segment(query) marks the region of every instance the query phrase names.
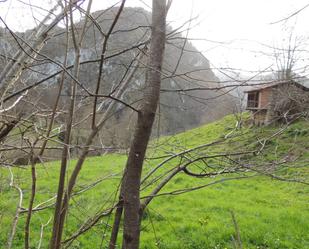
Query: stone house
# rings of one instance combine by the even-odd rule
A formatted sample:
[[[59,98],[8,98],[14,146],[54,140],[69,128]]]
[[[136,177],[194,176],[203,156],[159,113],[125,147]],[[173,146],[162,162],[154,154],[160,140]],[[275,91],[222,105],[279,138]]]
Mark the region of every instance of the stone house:
[[[247,104],[246,109],[251,111],[254,124],[269,124],[276,121],[287,121],[291,120],[300,114],[308,114],[309,110],[309,88],[302,84],[292,80],[288,81],[280,81],[273,83],[262,84],[254,87],[244,92],[247,94]]]

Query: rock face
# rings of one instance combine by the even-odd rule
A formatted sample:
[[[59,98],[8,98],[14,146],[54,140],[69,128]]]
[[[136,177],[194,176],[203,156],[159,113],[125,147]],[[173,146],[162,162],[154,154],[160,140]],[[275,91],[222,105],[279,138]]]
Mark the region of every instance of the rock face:
[[[163,73],[162,91],[155,128],[160,134],[171,134],[215,120],[233,111],[235,101],[232,96],[221,91],[207,90],[179,91],[183,89],[198,88],[214,88],[219,85],[219,81],[210,68],[209,61],[178,33],[169,27],[168,31]],[[142,44],[148,40],[150,35],[150,14],[141,8],[125,8],[108,42],[107,53],[101,85],[100,93],[107,95],[115,88],[124,75],[132,60],[143,46]],[[104,35],[111,23],[116,12],[116,8],[105,11],[99,11],[92,14],[95,24],[91,23],[87,29],[81,53],[81,61],[94,61],[81,65],[80,82],[90,91],[94,90],[99,69],[98,59],[101,53]],[[131,111],[118,104],[115,110],[115,115],[111,118],[101,134],[104,138],[104,146],[113,146],[126,145],[130,140],[131,129],[134,118]],[[41,52],[59,63],[64,61],[66,50],[66,36],[65,29],[57,27]],[[142,94],[145,77],[145,63],[147,59],[146,55],[141,61],[123,97],[125,102],[138,106]],[[59,66],[45,59],[43,61],[35,62],[31,69],[23,73],[24,84],[30,84],[60,70]],[[59,75],[38,86],[39,97],[46,105],[51,106],[55,97],[60,76]],[[79,87],[79,95],[77,103],[78,119],[82,120],[92,111],[92,99],[86,96],[85,92]],[[2,35],[6,39],[1,39],[0,50],[13,53],[17,48],[12,39],[2,30]],[[83,140],[88,132],[89,123],[87,119],[79,125],[76,137],[77,143]],[[66,86],[62,93],[62,107],[65,107],[69,97],[69,79],[67,79]],[[74,60],[74,49],[70,40],[68,51],[68,65],[72,65]],[[105,109],[110,99],[100,99],[99,104],[101,113]],[[76,22],[76,30],[78,33],[84,21]],[[63,122],[63,117],[59,115],[57,123]],[[27,37],[29,31],[18,36]],[[5,63],[5,59],[1,58],[0,63]],[[114,56],[124,50],[128,51]],[[138,49],[128,49],[133,47],[138,47]]]

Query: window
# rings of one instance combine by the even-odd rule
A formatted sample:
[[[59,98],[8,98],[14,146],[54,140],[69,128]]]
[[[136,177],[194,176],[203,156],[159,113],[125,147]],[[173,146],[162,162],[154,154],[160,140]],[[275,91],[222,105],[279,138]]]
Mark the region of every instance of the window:
[[[256,92],[252,92],[248,93],[247,109],[248,108],[258,108],[259,106],[259,93],[257,90]]]

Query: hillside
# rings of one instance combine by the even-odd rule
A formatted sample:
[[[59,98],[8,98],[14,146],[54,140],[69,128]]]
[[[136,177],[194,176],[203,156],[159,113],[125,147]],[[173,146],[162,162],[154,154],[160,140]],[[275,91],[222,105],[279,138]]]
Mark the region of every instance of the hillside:
[[[216,172],[232,168],[238,170],[233,173],[196,178],[182,172],[175,176],[152,202],[143,217],[142,240],[142,248],[182,248],[186,249],[199,248],[233,248],[233,235],[235,238],[235,231],[230,211],[234,212],[244,248],[287,248],[309,248],[309,217],[308,202],[309,186],[298,182],[308,182],[309,178],[308,162],[309,158],[309,123],[305,120],[300,120],[288,126],[252,127],[247,123],[248,115],[228,116],[221,120],[174,136],[168,136],[153,140],[149,149],[144,169],[144,177],[164,160],[182,151],[187,150],[183,156],[175,157],[144,182],[142,196],[147,196],[153,187],[176,165],[203,157],[204,161],[198,161],[190,166],[190,171],[195,173]],[[72,236],[78,229],[83,221],[101,213],[110,207],[116,198],[115,192],[118,188],[120,175],[126,158],[125,154],[108,154],[103,156],[88,158],[81,172],[71,205],[70,214],[65,227],[65,238]],[[46,208],[34,213],[32,224],[33,245],[37,245],[40,237],[40,229],[44,226],[42,248],[46,248],[51,226],[50,220],[52,213],[51,207],[56,190],[59,162],[55,161],[38,166],[38,192],[35,204]],[[1,166],[0,171],[0,229],[0,246],[5,245],[18,200],[18,192],[9,185],[11,179],[9,170]],[[102,243],[106,246],[112,217],[100,218],[96,225],[73,242],[70,248],[96,248]],[[23,191],[24,197],[22,206],[27,207],[30,188],[30,169],[26,167],[13,169],[14,181]],[[24,214],[21,215],[18,225],[14,248],[23,248],[23,234]],[[236,121],[242,118],[242,126],[235,127]],[[245,154],[236,153],[249,151]]]

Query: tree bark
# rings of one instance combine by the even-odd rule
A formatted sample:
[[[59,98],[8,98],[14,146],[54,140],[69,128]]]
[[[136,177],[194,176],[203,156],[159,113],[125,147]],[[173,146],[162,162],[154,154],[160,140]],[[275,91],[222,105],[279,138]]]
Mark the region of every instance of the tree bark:
[[[112,229],[111,235],[109,243],[109,249],[114,249],[116,248],[116,244],[119,230],[120,226],[121,219],[123,212],[123,201],[121,198],[122,198],[121,196],[118,204],[118,205],[116,209],[113,226]]]
[[[25,239],[24,243],[25,249],[29,249],[30,247],[30,224],[32,215],[32,211],[35,197],[36,191],[36,167],[35,163],[33,159],[33,150],[31,153],[31,176],[32,178],[31,194],[28,208],[28,212],[26,220],[25,229]]]
[[[152,128],[159,99],[161,80],[161,70],[165,45],[166,7],[166,0],[153,0],[152,3],[153,8],[152,15],[152,30],[148,66],[146,74],[146,79],[143,102],[139,113],[133,140],[130,149],[129,155],[126,166],[126,174],[124,178],[124,192],[123,196],[124,206],[124,223],[123,248],[128,249],[139,249],[140,227],[140,183],[143,163]]]

